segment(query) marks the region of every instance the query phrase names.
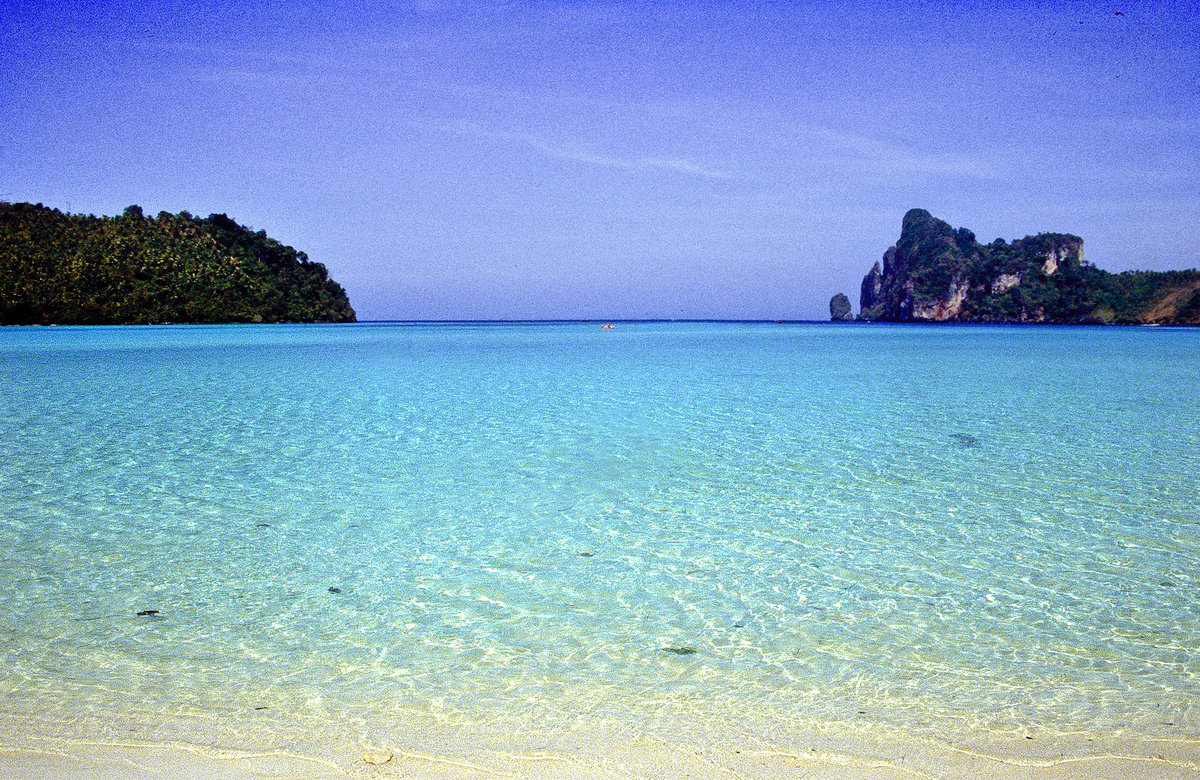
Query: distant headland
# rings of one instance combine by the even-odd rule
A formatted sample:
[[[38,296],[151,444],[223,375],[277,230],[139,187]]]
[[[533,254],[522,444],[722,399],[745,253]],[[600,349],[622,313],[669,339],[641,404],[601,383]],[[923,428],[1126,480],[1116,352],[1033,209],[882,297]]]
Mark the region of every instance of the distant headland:
[[[305,254],[239,224],[222,213],[199,219],[185,212],[146,217],[139,206],[130,206],[118,217],[67,214],[38,204],[0,202],[0,324],[125,324],[269,322],[353,322],[357,318],[343,288],[329,277],[324,264],[310,261]]]
[[[1111,274],[1083,261],[1083,239],[1069,234],[1044,233],[1007,243],[1003,238],[983,246],[967,228],[956,229],[922,209],[912,209],[904,215],[900,238],[871,269],[861,283],[859,321],[920,322],[1200,325],[1200,271],[1131,271]],[[831,320],[853,320],[848,298],[840,292],[830,301]]]

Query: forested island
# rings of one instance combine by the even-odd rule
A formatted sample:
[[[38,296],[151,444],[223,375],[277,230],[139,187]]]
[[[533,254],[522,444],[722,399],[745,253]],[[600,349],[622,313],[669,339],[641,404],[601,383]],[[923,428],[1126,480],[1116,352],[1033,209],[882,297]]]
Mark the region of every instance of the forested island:
[[[861,284],[859,320],[898,322],[936,322],[1200,325],[1200,270],[1107,272],[1083,261],[1083,239],[1070,234],[1044,233],[1007,243],[1003,238],[984,245],[977,242],[974,233],[964,228],[956,229],[922,209],[912,209],[904,215],[900,238],[869,271]],[[851,319],[848,298],[839,292],[831,302],[831,319]]]
[[[324,265],[309,260],[305,254],[217,213],[203,219],[184,212],[146,217],[139,206],[130,206],[118,217],[67,214],[38,204],[0,202],[0,324],[125,324],[269,322],[354,322],[356,317],[343,288],[329,277]]]

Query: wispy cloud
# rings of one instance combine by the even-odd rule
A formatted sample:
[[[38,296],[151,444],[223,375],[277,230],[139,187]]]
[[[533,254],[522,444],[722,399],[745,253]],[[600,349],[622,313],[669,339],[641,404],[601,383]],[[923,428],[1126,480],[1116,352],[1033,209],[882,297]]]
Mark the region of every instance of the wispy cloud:
[[[856,161],[880,172],[895,173],[947,175],[993,180],[1004,178],[995,166],[980,158],[956,153],[936,153],[924,152],[905,145],[866,136],[849,134],[824,127],[808,127],[808,133],[814,142],[831,150],[842,166]]]
[[[1131,133],[1149,135],[1192,135],[1200,133],[1200,120],[1192,117],[1184,118],[1140,117],[1127,117],[1123,118],[1111,118],[1095,124],[1102,128]]]
[[[562,141],[552,142],[532,133],[515,132],[490,129],[473,122],[466,122],[444,126],[442,130],[456,135],[501,140],[519,144],[535,150],[549,157],[592,165],[634,171],[665,171],[691,176],[720,180],[733,179],[731,174],[684,159],[661,157],[626,157],[597,152],[580,145]]]

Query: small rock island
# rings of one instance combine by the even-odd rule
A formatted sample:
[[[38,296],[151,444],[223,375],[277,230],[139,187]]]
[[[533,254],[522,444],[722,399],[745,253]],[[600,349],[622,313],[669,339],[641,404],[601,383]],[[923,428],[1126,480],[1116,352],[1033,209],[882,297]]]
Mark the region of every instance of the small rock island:
[[[111,324],[289,322],[355,322],[356,316],[343,287],[328,277],[326,266],[309,260],[305,254],[239,224],[222,213],[199,219],[185,212],[146,217],[139,206],[129,206],[120,217],[102,217],[69,214],[37,204],[0,202],[0,324]]]
[[[928,322],[1200,325],[1200,271],[1132,271],[1113,274],[1086,263],[1083,258],[1083,239],[1070,234],[1044,233],[1009,242],[1001,238],[983,246],[969,229],[953,227],[922,209],[912,209],[904,215],[900,238],[869,271],[861,284],[859,321]],[[841,292],[831,300],[831,318],[846,319]]]
[[[830,319],[835,322],[850,321],[854,319],[851,303],[848,297],[843,293],[836,293],[830,301]]]

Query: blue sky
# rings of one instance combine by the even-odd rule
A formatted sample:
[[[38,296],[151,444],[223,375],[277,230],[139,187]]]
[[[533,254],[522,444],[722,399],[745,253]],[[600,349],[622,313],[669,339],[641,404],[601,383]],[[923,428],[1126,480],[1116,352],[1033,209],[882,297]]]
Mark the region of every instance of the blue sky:
[[[7,2],[0,14],[0,200],[39,202],[75,213],[114,214],[136,202],[148,212],[222,213],[308,253],[346,287],[361,319],[701,317],[826,319],[830,295],[843,290],[856,302],[861,277],[897,237],[904,211],[919,206],[987,241],[1049,231],[1081,234],[1088,260],[1108,270],[1200,267],[1200,10],[1189,2],[1078,2],[395,2],[389,3]]]

